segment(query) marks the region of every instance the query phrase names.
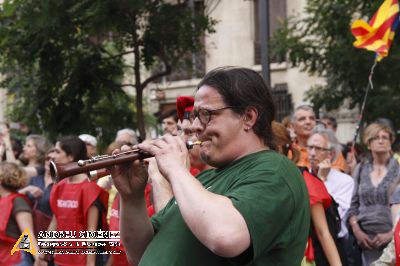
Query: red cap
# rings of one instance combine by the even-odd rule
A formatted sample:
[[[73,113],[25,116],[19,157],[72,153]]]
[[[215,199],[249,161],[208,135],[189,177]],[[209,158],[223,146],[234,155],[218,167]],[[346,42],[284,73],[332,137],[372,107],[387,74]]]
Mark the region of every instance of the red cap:
[[[178,96],[176,100],[176,104],[177,114],[180,121],[182,121],[184,116],[184,113],[192,111],[194,106],[194,98],[189,96]]]

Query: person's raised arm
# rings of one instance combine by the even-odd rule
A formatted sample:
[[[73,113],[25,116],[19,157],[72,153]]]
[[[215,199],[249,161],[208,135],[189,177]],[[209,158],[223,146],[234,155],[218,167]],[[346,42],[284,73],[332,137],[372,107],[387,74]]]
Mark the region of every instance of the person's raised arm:
[[[127,258],[133,265],[137,265],[147,246],[153,238],[154,232],[152,225],[148,217],[144,193],[145,187],[147,183],[147,170],[143,161],[138,160],[124,165],[115,166],[110,169],[114,184],[120,194],[120,224],[121,238],[126,251]],[[129,150],[129,146],[123,146],[122,150]],[[114,150],[115,154],[120,151]]]
[[[12,149],[11,139],[8,126],[4,124],[0,126],[1,127],[3,142],[6,157],[6,161],[11,162],[17,162],[17,160]]]
[[[169,181],[172,187],[173,192],[183,218],[190,229],[199,241],[214,253],[223,257],[235,257],[241,254],[249,248],[251,243],[249,230],[245,221],[241,214],[234,206],[232,202],[228,197],[209,192],[196,178],[191,175],[186,166],[187,150],[185,143],[181,138],[175,138],[166,134],[163,138],[151,143],[139,144],[139,148],[154,154],[160,171]]]

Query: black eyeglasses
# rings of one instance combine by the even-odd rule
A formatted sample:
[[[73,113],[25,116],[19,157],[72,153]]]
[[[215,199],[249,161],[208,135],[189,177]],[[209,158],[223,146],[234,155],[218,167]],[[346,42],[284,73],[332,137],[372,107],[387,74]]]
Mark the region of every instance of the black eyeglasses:
[[[199,108],[198,110],[193,110],[193,112],[191,112],[189,117],[192,124],[197,117],[201,123],[201,124],[206,125],[210,122],[211,118],[212,115],[216,113],[225,109],[236,109],[239,107],[231,106],[221,107],[223,108],[214,109],[210,110],[210,109]]]

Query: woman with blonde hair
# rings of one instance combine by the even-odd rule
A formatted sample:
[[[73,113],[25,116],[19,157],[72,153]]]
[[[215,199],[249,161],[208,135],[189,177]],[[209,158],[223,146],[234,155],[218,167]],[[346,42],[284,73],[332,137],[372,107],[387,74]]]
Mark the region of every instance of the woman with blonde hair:
[[[33,233],[33,220],[30,206],[27,199],[24,195],[16,191],[26,185],[27,179],[23,170],[16,163],[2,162],[0,164],[0,224],[0,265],[17,265],[22,262],[22,257],[20,252],[15,253],[10,257],[10,253],[23,231],[27,228],[29,231],[32,242],[31,244],[37,252],[38,248],[35,236]]]
[[[393,236],[393,226],[388,194],[390,188],[398,177],[400,168],[392,153],[391,146],[395,138],[394,133],[390,127],[384,124],[372,123],[364,130],[363,141],[370,153],[369,158],[356,166],[353,176],[355,183],[355,187],[350,208],[348,211],[348,221],[357,242],[361,248],[361,257],[363,265],[369,265],[380,257],[383,249],[391,240]]]

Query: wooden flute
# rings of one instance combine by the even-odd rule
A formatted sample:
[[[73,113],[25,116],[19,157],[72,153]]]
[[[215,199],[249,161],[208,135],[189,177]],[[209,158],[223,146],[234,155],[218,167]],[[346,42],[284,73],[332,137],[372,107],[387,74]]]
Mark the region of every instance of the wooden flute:
[[[144,152],[138,149],[133,149],[133,150],[121,152],[116,154],[110,155],[98,155],[91,158],[87,160],[80,160],[77,162],[73,162],[65,164],[60,164],[50,161],[50,172],[54,182],[57,182],[64,178],[75,175],[83,173],[87,173],[89,177],[89,180],[93,181],[98,179],[104,176],[109,175],[107,168],[112,167],[110,166],[118,165],[137,160],[141,160],[147,158],[152,157],[151,153]],[[202,141],[187,141],[185,146],[189,149],[192,149],[194,145],[201,145]]]

